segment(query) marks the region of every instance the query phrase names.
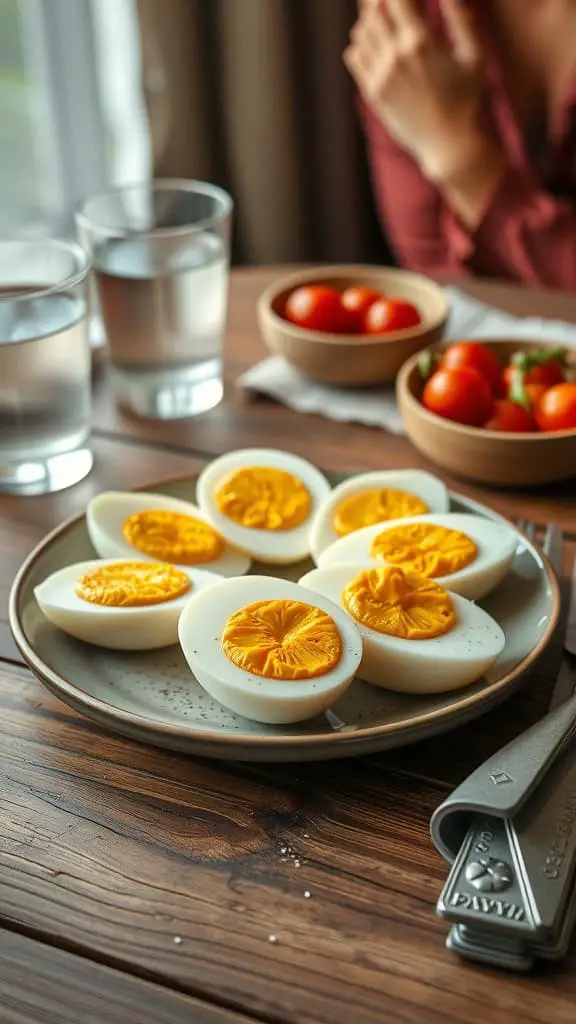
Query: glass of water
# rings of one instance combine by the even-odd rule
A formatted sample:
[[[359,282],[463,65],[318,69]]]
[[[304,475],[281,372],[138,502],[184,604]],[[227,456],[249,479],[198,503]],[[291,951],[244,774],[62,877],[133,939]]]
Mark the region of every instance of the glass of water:
[[[0,492],[35,495],[59,490],[80,481],[91,470],[93,458],[89,447],[91,364],[87,325],[87,280],[90,267],[86,254],[77,244],[54,240],[31,241],[1,240],[0,245]]]
[[[120,404],[137,415],[162,419],[193,416],[214,407],[222,398],[222,346],[227,310],[232,199],[226,192],[210,184],[193,181],[169,180],[119,188],[87,199],[76,213],[79,238],[92,255],[99,307],[104,325],[116,394]]]

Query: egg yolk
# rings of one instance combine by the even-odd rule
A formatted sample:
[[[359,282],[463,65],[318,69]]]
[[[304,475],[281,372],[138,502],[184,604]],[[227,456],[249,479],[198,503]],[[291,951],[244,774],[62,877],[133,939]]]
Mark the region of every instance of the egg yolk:
[[[423,514],[429,511],[429,506],[417,496],[403,491],[383,488],[359,492],[342,501],[334,510],[332,523],[335,531],[339,536],[344,536],[364,527],[383,521],[410,516]]]
[[[198,518],[177,512],[159,509],[151,509],[138,512],[128,518],[123,525],[123,536],[134,548],[160,561],[190,565],[196,565],[214,561],[222,555],[224,548],[224,541],[211,525]]]
[[[147,562],[125,562],[103,566],[82,575],[75,586],[75,593],[83,600],[100,606],[121,607],[136,607],[159,604],[181,597],[191,589],[191,581],[185,573],[173,566]]]
[[[310,515],[312,504],[310,493],[300,479],[286,471],[268,467],[243,467],[232,472],[222,481],[215,495],[217,507],[221,513],[242,526],[252,529],[261,529],[273,531],[291,530],[301,525]]]
[[[395,567],[382,567],[362,571],[349,582],[342,593],[343,606],[355,620],[379,633],[412,640],[431,639],[447,633],[455,625],[456,617],[452,601],[447,591],[437,583]]]
[[[459,571],[471,563],[477,557],[477,547],[473,540],[463,532],[430,523],[411,523],[390,528],[377,535],[373,540],[370,553],[373,558],[379,558],[425,577],[445,576]]]
[[[328,673],[340,662],[342,643],[338,628],[330,615],[318,608],[296,600],[268,600],[254,603],[239,609],[228,619],[222,637],[222,650],[235,665],[253,674],[279,680],[311,679]]]

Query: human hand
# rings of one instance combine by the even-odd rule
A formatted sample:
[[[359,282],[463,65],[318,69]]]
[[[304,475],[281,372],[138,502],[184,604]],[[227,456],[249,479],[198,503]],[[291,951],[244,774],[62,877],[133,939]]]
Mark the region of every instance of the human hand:
[[[352,30],[350,44],[343,57],[365,101],[400,145],[412,154],[430,179],[440,181],[453,175],[474,150],[482,147],[483,139],[478,118],[484,82],[481,61],[481,50],[466,4],[459,0],[440,0],[452,44],[451,51],[437,42],[416,10],[412,0],[363,0],[358,20]]]

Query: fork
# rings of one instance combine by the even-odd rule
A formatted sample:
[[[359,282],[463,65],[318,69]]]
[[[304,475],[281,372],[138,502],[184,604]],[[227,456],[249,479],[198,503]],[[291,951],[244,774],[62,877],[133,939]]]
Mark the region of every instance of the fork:
[[[560,664],[558,671],[554,671],[555,680],[549,704],[550,711],[566,701],[576,688],[576,675],[570,662],[568,653],[564,647],[564,643],[570,603],[570,582],[563,573],[563,538],[561,529],[556,524],[547,524],[540,549],[548,559],[558,578],[561,600],[560,615],[557,627],[555,648],[562,644],[562,651],[558,651],[553,655]],[[528,519],[518,519],[517,527],[531,544],[536,544],[537,525]]]

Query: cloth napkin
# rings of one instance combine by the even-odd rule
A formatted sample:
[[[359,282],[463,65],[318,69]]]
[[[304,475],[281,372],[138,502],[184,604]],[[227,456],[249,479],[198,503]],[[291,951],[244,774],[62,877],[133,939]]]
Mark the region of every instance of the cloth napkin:
[[[300,413],[317,413],[335,421],[354,422],[381,427],[397,434],[404,434],[404,428],[395,400],[394,387],[389,385],[370,389],[345,389],[312,382],[306,379],[281,356],[272,356],[254,366],[238,379],[238,386],[248,391],[268,395]],[[447,287],[445,291],[450,305],[450,313],[445,336],[446,342],[456,338],[525,337],[550,340],[567,345],[576,345],[576,325],[560,321],[532,317],[518,318],[471,298],[454,287]]]

